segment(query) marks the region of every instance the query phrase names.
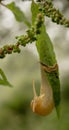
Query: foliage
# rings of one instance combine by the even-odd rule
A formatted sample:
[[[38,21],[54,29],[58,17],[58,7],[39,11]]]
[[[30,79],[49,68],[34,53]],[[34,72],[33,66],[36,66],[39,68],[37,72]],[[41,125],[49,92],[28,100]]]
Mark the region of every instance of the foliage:
[[[45,15],[51,18],[53,22],[57,22],[55,23],[63,25],[66,27],[69,27],[69,20],[68,20],[61,14],[59,10],[56,10],[53,6],[52,1],[46,0],[48,1],[43,0],[42,2],[42,0],[38,0],[36,5],[34,1],[35,0],[32,0],[31,13],[32,11],[32,21],[30,24],[29,22],[25,15],[19,8],[19,7],[16,6],[14,2],[11,3],[6,5],[1,1],[0,0],[0,4],[11,10],[15,17],[18,22],[23,22],[29,27],[31,27],[27,29],[29,30],[27,30],[25,35],[18,36],[16,37],[17,41],[15,44],[7,45],[6,45],[1,48],[0,49],[0,58],[4,58],[6,55],[7,54],[12,54],[12,52],[18,52],[18,53],[20,52],[20,48],[18,47],[23,46],[25,47],[29,42],[32,43],[33,41],[37,41],[37,42],[36,46],[40,57],[41,62],[43,63],[45,62],[45,58],[44,57],[45,56],[46,56],[47,59],[49,58],[49,54],[51,56],[50,61],[48,63],[44,63],[46,64],[50,66],[54,64],[56,62],[57,64],[55,57],[55,53],[54,55],[52,44],[47,33],[46,32],[45,34],[46,30],[44,32],[42,28],[44,25],[44,15]],[[53,84],[52,79],[54,77],[54,81],[57,86],[57,88],[55,88],[55,86],[52,88],[54,93],[54,97],[56,109],[58,107],[60,100],[60,90],[59,75],[58,71],[54,72],[55,75],[55,76],[54,76],[50,75],[52,74],[47,74],[50,84],[53,86],[54,82]],[[1,69],[0,73],[3,79],[4,80],[0,79],[0,84],[5,86],[6,85],[11,86],[11,85],[7,80],[6,75],[5,77],[4,71],[3,73]],[[46,47],[47,45],[50,50],[47,51],[49,52],[45,52],[42,53],[42,47],[39,43],[42,38],[44,38],[42,42],[44,41],[44,47],[45,45],[45,41],[46,43]],[[44,53],[48,54],[46,55],[43,56],[42,55],[43,53],[46,54]],[[57,77],[55,80],[55,77],[56,76]],[[40,46],[41,48],[39,51]],[[43,62],[43,58],[44,58],[44,60]],[[49,44],[50,42],[50,46]],[[46,61],[49,61],[47,60]]]
[[[15,17],[18,22],[24,22],[29,28],[30,26],[30,24],[27,19],[23,12],[16,6],[14,2],[11,3],[6,5],[6,7],[12,11]]]
[[[13,52],[20,52],[19,45],[20,45],[24,46],[30,42],[32,42],[36,40],[36,36],[38,32],[39,35],[40,31],[39,33],[39,28],[41,27],[40,21],[41,22],[42,22],[42,18],[41,20],[37,15],[38,18],[35,17],[37,13],[42,12],[43,15],[44,12],[44,15],[45,15],[52,18],[53,21],[59,24],[61,24],[67,27],[69,27],[69,20],[65,19],[61,13],[59,12],[61,11],[58,11],[54,8],[53,10],[53,5],[51,1],[43,1],[42,3],[42,0],[39,0],[37,3],[38,10],[37,7],[35,11],[34,9],[34,13],[32,19],[33,19],[32,21],[32,25],[30,24],[27,19],[23,12],[17,7],[16,6],[14,2],[11,3],[6,5],[1,2],[0,3],[2,5],[6,7],[12,11],[15,16],[16,20],[20,22],[23,21],[29,28],[30,26],[31,25],[31,29],[29,29],[25,32],[27,32],[27,35],[23,36],[25,35],[22,35],[15,38],[18,40],[15,45],[7,45],[2,48],[0,48],[0,58],[4,58],[5,56],[5,54],[11,54]],[[32,0],[32,3],[33,9],[36,7],[36,3],[35,5],[34,0]],[[34,22],[36,18],[36,21],[34,26],[32,26],[33,24],[33,20]],[[49,11],[45,13],[45,12],[42,11],[46,11],[45,10]],[[38,25],[40,25],[40,27],[38,28],[37,24]],[[44,8],[47,7],[46,9]]]
[[[12,87],[12,86],[8,81],[3,71],[2,70],[1,68],[0,70],[0,74],[1,76],[0,81],[0,85],[8,86]]]

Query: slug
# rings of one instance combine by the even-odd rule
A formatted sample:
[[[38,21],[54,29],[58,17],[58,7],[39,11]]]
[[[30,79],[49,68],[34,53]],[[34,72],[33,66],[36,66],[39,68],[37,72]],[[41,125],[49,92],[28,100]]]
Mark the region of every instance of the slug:
[[[54,106],[53,92],[51,87],[47,79],[46,74],[44,70],[42,63],[40,67],[41,67],[41,77],[42,81],[41,82],[40,94],[41,95],[37,96],[35,88],[34,81],[33,82],[33,87],[34,97],[31,103],[31,107],[33,112],[43,116],[47,115],[52,112],[53,109],[55,105]]]

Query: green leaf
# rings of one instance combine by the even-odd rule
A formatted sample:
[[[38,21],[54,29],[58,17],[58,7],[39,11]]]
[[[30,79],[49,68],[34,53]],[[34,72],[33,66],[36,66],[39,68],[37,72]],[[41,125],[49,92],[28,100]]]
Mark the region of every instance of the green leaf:
[[[36,46],[39,54],[40,62],[44,64],[50,66],[54,66],[52,65],[57,64],[56,58],[56,54],[55,56],[53,45],[48,34],[47,34],[44,24],[41,29],[41,33],[37,38]],[[58,69],[54,71],[49,73],[47,72],[46,71],[46,75],[51,86],[53,91],[53,95],[55,104],[56,111],[59,118],[60,112],[60,106],[59,108],[60,104],[60,82]]]
[[[33,1],[35,0],[32,0],[31,8],[32,16],[32,24],[34,24],[36,19],[36,17],[39,12],[39,5],[38,5]]]
[[[18,22],[24,22],[29,28],[31,25],[27,19],[23,11],[20,10],[20,8],[16,6],[14,2],[11,3],[6,5],[6,7],[12,11],[15,17]]]
[[[12,86],[7,79],[2,69],[0,67],[0,77],[1,75],[0,80],[0,85],[7,86],[13,87]]]

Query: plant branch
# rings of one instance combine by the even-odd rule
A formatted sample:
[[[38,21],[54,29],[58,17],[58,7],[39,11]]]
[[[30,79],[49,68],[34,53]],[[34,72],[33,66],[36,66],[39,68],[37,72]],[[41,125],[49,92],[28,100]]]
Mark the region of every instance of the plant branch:
[[[66,19],[63,15],[58,9],[54,8],[52,2],[49,0],[37,0],[38,3],[39,1],[40,6],[39,10],[43,12],[44,14],[45,15],[51,18],[53,22],[57,23],[58,24],[66,26],[64,27],[69,27],[69,19]]]
[[[7,8],[7,7],[4,3],[0,2],[0,6],[1,5]]]
[[[17,41],[15,44],[5,45],[1,48],[0,49],[0,58],[4,58],[6,55],[7,54],[12,54],[12,51],[14,53],[18,52],[19,54],[20,50],[20,44],[22,46],[26,46],[27,43],[28,45],[29,41],[31,43],[36,40],[37,40],[37,36],[39,35],[41,30],[40,30],[44,20],[43,17],[43,16],[40,12],[37,16],[37,18],[34,26],[30,26],[32,27],[28,30],[27,30],[25,35],[18,36],[16,37]]]
[[[58,24],[63,25],[66,27],[69,27],[69,19],[66,19],[62,13],[57,9],[54,7],[51,0],[37,0],[37,1],[40,5],[40,6],[39,10],[45,14],[43,15],[45,15],[52,19],[52,21]],[[0,3],[1,5],[7,8],[7,6],[1,2]]]
[[[69,27],[69,20],[68,20],[65,18],[64,17],[59,11],[60,10],[56,10],[53,6],[52,2],[48,0],[44,1],[46,0],[37,0],[38,3],[39,1],[40,7],[39,9],[41,13],[38,14],[37,17],[36,21],[34,26],[30,26],[32,27],[28,30],[27,30],[25,35],[18,36],[16,37],[17,41],[15,44],[5,45],[1,48],[0,49],[0,58],[4,58],[6,55],[7,54],[11,54],[12,52],[16,53],[14,52],[18,52],[19,54],[20,50],[20,45],[23,46],[27,46],[25,45],[29,43],[29,42],[31,43],[36,40],[37,40],[38,33],[39,35],[40,33],[41,26],[44,20],[43,17],[43,12],[44,14],[45,15],[51,18],[53,22],[57,22],[55,23],[63,25],[66,27]],[[4,5],[0,0],[0,4],[6,7],[6,5]]]

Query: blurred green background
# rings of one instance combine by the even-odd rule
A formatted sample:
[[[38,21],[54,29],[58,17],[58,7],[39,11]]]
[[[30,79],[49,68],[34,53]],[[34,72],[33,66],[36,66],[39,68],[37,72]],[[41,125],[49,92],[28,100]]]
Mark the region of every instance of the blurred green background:
[[[50,18],[46,18],[46,20],[47,30],[54,44],[54,47],[59,66],[60,73],[61,89],[61,106],[60,111],[61,109],[61,115],[59,120],[58,121],[55,109],[49,116],[42,117],[37,115],[32,112],[30,107],[30,103],[33,97],[32,82],[33,78],[35,80],[36,88],[39,95],[39,89],[41,81],[39,64],[39,60],[38,56],[37,51],[33,42],[33,45],[29,45],[28,44],[26,48],[21,48],[21,50],[22,50],[20,54],[13,54],[8,56],[8,54],[5,59],[0,59],[0,68],[2,68],[6,75],[9,81],[13,84],[13,88],[6,87],[0,86],[0,130],[59,130],[69,130],[69,44],[69,29],[51,22]],[[18,35],[23,34],[26,29],[26,26],[22,23],[17,23],[12,13],[4,7],[0,6],[0,42],[1,46],[7,43],[14,43],[15,41],[14,37]],[[65,0],[61,1],[62,0],[58,1],[54,0],[55,7],[59,7],[59,8],[66,17],[68,17],[69,13],[69,1]],[[24,11],[26,15],[30,22],[31,17],[30,6],[31,2],[25,1],[27,2],[22,2],[21,0],[17,0],[17,1],[14,0],[19,7]],[[11,0],[7,0],[4,2],[11,2]]]

